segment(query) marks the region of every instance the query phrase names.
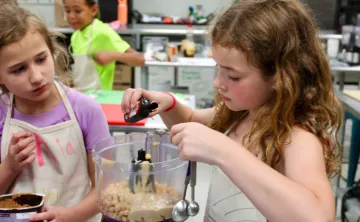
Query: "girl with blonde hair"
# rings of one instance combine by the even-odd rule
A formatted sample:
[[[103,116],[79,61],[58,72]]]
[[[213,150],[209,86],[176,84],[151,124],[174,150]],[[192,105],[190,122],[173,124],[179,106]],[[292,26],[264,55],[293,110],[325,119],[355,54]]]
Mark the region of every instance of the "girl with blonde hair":
[[[0,84],[2,92],[0,106],[0,130],[1,134],[0,165],[0,194],[32,192],[42,193],[46,194],[44,212],[30,216],[29,221],[100,221],[96,216],[99,212],[96,203],[94,164],[92,160],[92,148],[96,142],[110,136],[109,130],[105,117],[99,104],[91,98],[66,86],[60,81],[67,79],[65,67],[67,63],[67,53],[56,41],[57,35],[48,31],[45,24],[37,17],[25,9],[7,4],[0,7]]]
[[[124,111],[129,112],[141,96],[159,103],[159,109],[151,115],[160,114],[165,123],[171,130],[172,142],[177,145],[182,159],[214,164],[205,216],[205,221],[213,222],[240,221],[311,221],[335,221],[334,195],[329,180],[339,170],[339,144],[334,142],[340,124],[341,108],[334,94],[332,86],[332,77],[327,59],[321,47],[316,25],[307,7],[297,0],[242,0],[232,6],[221,15],[211,32],[213,56],[218,65],[218,73],[213,85],[217,90],[216,103],[213,108],[201,110],[193,110],[179,103],[171,95],[160,92],[152,92],[141,89],[128,89],[124,95],[122,104]]]

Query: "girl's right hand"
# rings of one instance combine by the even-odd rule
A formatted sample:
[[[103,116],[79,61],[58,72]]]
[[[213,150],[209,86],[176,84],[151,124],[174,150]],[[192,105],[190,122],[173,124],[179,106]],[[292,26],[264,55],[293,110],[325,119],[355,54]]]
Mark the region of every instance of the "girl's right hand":
[[[5,163],[7,168],[15,173],[19,173],[22,169],[30,164],[34,161],[36,157],[34,152],[36,145],[35,139],[32,133],[28,132],[20,132],[13,134],[10,141],[8,150],[8,154],[3,163],[4,165]]]
[[[157,102],[158,106],[157,110],[151,113],[150,113],[149,117],[152,117],[164,111],[169,108],[172,104],[173,102],[173,98],[169,95],[163,92],[148,91],[141,88],[134,89],[130,88],[124,92],[122,99],[122,103],[121,106],[124,113],[129,113],[136,105],[138,101],[141,97],[143,97],[152,102]]]

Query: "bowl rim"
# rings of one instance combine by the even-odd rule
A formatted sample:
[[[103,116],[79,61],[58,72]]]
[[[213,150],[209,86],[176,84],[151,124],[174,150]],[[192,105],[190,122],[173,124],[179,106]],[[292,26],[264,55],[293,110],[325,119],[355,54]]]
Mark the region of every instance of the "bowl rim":
[[[38,205],[29,207],[17,208],[0,208],[1,213],[2,212],[9,211],[15,211],[13,210],[19,211],[35,209],[43,206],[44,204],[45,199],[46,195],[42,193],[38,193],[22,192],[18,192],[20,193],[16,193],[0,195],[0,200],[1,202],[2,198],[11,197],[15,195],[26,195],[41,196],[42,198],[41,202]]]
[[[93,160],[97,166],[103,170],[107,171],[111,171],[112,169],[113,168],[108,167],[104,167],[102,166],[102,162],[103,160],[110,163],[115,164],[122,166],[127,167],[135,165],[136,164],[130,163],[120,162],[111,160],[100,155],[103,152],[112,148],[118,144],[113,144],[105,148],[100,151],[99,150],[95,150],[95,147],[100,143],[106,141],[112,141],[116,138],[125,137],[131,134],[126,134],[124,135],[111,136],[97,141],[93,147],[92,152]],[[161,162],[151,163],[149,164],[152,166],[157,169],[159,169],[154,166],[158,166],[165,165],[177,162],[181,162],[179,164],[173,167],[165,169],[167,170],[165,171],[171,171],[179,168],[184,166],[185,165],[189,162],[185,160],[181,160],[180,157],[178,157],[173,159]],[[140,142],[142,141],[136,141],[132,142],[126,142],[121,144],[121,146],[132,144],[142,143]],[[122,172],[120,173],[132,175],[143,174],[145,173],[141,173],[131,172],[130,170],[127,172]],[[146,173],[144,174],[154,174],[159,172],[163,172],[166,170],[155,170],[155,168],[152,172]],[[165,145],[176,150],[177,150],[176,146],[170,143],[169,143]],[[118,171],[118,169],[114,169],[114,170]]]

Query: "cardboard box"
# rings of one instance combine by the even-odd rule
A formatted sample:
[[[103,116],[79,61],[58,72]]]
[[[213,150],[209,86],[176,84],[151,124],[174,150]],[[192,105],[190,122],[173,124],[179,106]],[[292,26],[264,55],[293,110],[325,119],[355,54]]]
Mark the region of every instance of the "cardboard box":
[[[66,19],[66,14],[63,3],[63,0],[55,0],[55,26],[58,27],[70,27]]]
[[[113,90],[118,90],[123,91],[129,88],[131,88],[131,84],[124,83],[120,83],[114,82],[113,86]]]
[[[132,81],[132,67],[128,65],[122,64],[116,64],[114,76],[114,82],[121,83],[127,83],[131,85]]]

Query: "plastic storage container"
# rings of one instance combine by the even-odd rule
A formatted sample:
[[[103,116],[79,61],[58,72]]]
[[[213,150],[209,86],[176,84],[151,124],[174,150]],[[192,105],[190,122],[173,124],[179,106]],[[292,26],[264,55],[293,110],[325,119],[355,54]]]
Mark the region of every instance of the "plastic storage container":
[[[98,199],[98,204],[105,221],[111,222],[118,221],[142,222],[171,221],[173,207],[178,201],[182,199],[184,188],[184,182],[188,165],[188,162],[180,160],[177,148],[169,142],[169,133],[162,131],[154,130],[147,133],[133,133],[119,136],[115,136],[98,142],[94,147],[93,157],[96,165],[96,184]],[[140,170],[138,163],[132,163],[138,158],[139,150],[144,150],[148,159],[151,155],[151,163],[143,165]]]

